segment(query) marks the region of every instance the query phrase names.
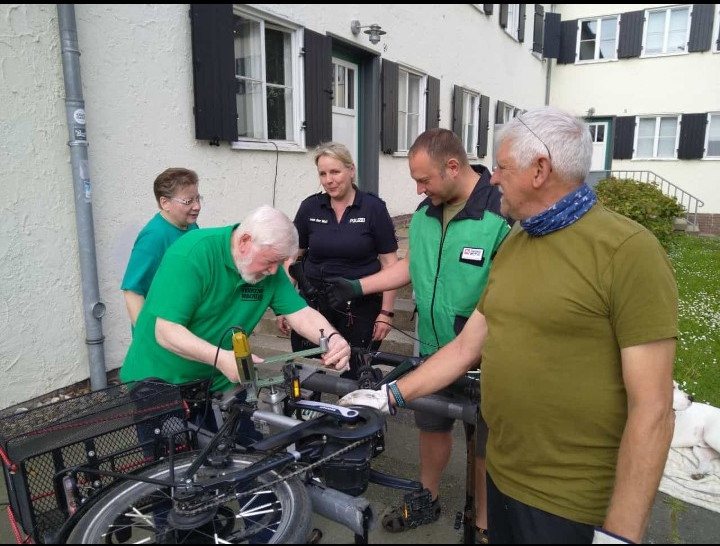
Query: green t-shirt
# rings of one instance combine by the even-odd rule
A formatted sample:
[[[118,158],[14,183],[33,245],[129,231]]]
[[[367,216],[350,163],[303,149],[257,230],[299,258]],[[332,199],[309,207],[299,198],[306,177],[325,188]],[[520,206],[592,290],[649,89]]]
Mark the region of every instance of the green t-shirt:
[[[619,349],[678,336],[678,293],[672,267],[664,250],[649,231],[623,216],[596,205],[573,225],[545,236],[531,237],[516,224],[497,254],[478,310],[486,317],[489,332],[482,351],[481,411],[488,425],[487,470],[498,488],[505,494],[531,506],[574,521],[600,526],[603,522],[613,488],[619,445],[628,415]]]
[[[198,229],[197,224],[190,224],[185,231],[166,220],[158,211],[140,232],[135,241],[121,285],[121,290],[128,290],[144,296],[148,293],[154,276],[167,249],[179,238],[189,232]]]
[[[271,307],[277,315],[291,314],[305,307],[306,303],[298,294],[281,267],[272,275],[253,285],[245,282],[239,274],[230,252],[230,238],[235,226],[197,230],[181,238],[166,252],[137,321],[134,337],[119,375],[124,382],[154,377],[176,384],[209,377],[214,371],[212,366],[183,358],[161,347],[155,339],[155,322],[158,317],[184,326],[194,334],[213,345],[221,344],[224,349],[232,349],[230,326],[242,327],[249,335],[262,317],[267,308]],[[221,372],[216,370],[212,388],[223,391],[232,385]]]

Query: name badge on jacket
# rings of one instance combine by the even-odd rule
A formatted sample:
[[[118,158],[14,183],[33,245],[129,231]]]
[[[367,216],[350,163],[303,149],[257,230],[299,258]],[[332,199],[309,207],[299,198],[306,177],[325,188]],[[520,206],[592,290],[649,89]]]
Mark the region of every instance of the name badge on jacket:
[[[480,248],[464,247],[461,252],[460,261],[471,265],[482,266],[484,263],[484,249]]]

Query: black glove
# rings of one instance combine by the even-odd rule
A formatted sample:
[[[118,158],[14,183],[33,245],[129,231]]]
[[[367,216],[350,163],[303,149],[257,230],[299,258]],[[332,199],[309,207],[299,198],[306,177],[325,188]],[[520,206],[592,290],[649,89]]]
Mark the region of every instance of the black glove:
[[[351,280],[340,277],[332,277],[325,280],[328,302],[331,307],[337,310],[344,310],[348,301],[356,297],[363,295],[362,288],[358,280]]]

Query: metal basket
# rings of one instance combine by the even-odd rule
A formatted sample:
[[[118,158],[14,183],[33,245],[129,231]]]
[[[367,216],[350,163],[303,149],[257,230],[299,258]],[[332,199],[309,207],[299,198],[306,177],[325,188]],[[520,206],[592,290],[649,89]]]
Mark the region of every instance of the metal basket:
[[[192,449],[194,441],[186,428],[186,412],[180,390],[177,386],[162,382],[144,381],[119,385],[13,415],[0,416],[0,447],[11,510],[24,532],[38,542],[54,542],[55,534],[66,520],[84,503],[116,480],[103,472],[129,473],[143,468],[168,454],[171,447],[176,451]]]

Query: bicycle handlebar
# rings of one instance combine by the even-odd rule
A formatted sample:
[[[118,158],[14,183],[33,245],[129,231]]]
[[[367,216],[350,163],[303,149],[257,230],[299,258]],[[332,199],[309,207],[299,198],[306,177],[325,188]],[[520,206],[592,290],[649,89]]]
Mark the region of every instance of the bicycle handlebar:
[[[439,393],[422,397],[407,403],[405,407],[419,411],[431,413],[444,417],[461,420],[475,425],[477,417],[477,404],[470,401],[475,398],[469,399],[463,396],[454,399],[452,391],[448,389]],[[357,381],[338,377],[322,373],[314,373],[305,379],[302,384],[303,388],[333,394],[341,397],[357,389]],[[468,378],[461,378],[459,383],[465,383],[464,380],[478,382]],[[464,390],[468,387],[460,385],[460,389]]]

